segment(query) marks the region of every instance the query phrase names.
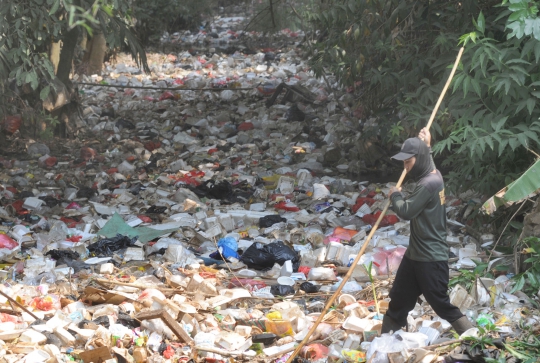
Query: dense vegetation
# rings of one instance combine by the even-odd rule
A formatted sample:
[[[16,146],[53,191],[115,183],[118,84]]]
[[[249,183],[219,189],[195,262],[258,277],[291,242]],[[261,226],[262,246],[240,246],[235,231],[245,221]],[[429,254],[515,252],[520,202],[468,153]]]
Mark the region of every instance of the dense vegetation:
[[[319,30],[310,63],[318,75],[331,72],[336,74],[341,85],[352,88],[365,119],[376,117],[376,128],[364,128],[364,137],[379,137],[384,142],[396,141],[396,134],[404,138],[417,132],[418,128],[425,125],[449,72],[447,67],[453,64],[461,42],[466,48],[462,61],[454,79],[451,93],[446,96],[433,127],[438,142],[434,150],[445,158],[444,165],[452,168],[453,172],[449,174],[449,186],[455,189],[472,188],[485,193],[494,193],[531,165],[540,142],[539,103],[540,70],[538,63],[540,56],[540,21],[536,2],[528,0],[480,1],[349,0],[345,1],[323,1],[315,8],[305,10],[305,15],[314,28]]]

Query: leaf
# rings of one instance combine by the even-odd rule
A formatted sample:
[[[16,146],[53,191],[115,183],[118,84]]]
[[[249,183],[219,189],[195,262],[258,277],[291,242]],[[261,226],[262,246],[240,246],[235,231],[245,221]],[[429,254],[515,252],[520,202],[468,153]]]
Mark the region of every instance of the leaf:
[[[513,137],[509,139],[508,142],[512,150],[515,151],[516,148],[519,147],[520,142],[519,141],[517,137]]]
[[[477,20],[477,24],[476,28],[482,33],[484,33],[485,29],[485,20],[482,10],[479,15]]]
[[[40,99],[44,101],[48,96],[50,92],[50,86],[48,85],[42,89],[40,93]]]
[[[540,18],[537,18],[533,20],[533,35],[536,40],[540,40]]]
[[[473,88],[479,97],[481,97],[481,91],[480,84],[476,79],[472,78],[471,79],[471,84],[473,87]]]
[[[520,276],[518,280],[512,289],[510,293],[513,293],[522,289],[525,283],[525,278],[522,274],[522,276]]]
[[[536,162],[528,169],[516,180],[513,183],[509,184],[507,189],[505,193],[502,197],[505,202],[518,202],[529,196],[540,188],[540,160]]]
[[[495,131],[499,131],[503,126],[508,118],[508,116],[504,116],[506,117],[501,117],[500,119],[496,121],[492,121],[491,125],[494,130]]]
[[[53,15],[54,14],[58,11],[60,4],[60,0],[55,0],[52,6],[50,12],[49,10],[49,15]]]
[[[470,77],[466,77],[463,82],[463,87],[464,99],[467,96],[470,83],[471,79]]]
[[[527,98],[526,105],[530,115],[532,115],[532,113],[534,109],[536,102],[534,99],[530,98],[528,100]]]

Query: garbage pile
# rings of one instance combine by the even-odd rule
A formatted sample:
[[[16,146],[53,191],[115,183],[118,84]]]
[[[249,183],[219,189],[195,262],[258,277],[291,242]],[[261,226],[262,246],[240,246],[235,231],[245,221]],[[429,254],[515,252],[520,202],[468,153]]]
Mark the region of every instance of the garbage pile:
[[[62,145],[29,142],[24,160],[3,159],[0,217],[1,297],[0,326],[1,362],[174,362],[191,360],[221,363],[229,359],[285,361],[305,335],[349,269],[354,271],[337,301],[300,354],[300,359],[380,363],[401,361],[430,362],[444,352],[450,361],[500,357],[500,350],[471,348],[470,339],[482,339],[486,327],[498,327],[501,344],[523,336],[523,326],[539,328],[539,318],[526,296],[510,293],[513,283],[504,274],[494,279],[479,279],[472,290],[456,284],[450,298],[479,327],[465,333],[461,340],[450,340],[450,324],[436,316],[425,302],[419,303],[409,316],[408,330],[380,336],[381,320],[388,306],[388,292],[409,242],[410,225],[389,211],[357,266],[351,265],[380,214],[392,185],[357,181],[358,170],[386,169],[385,154],[372,145],[356,145],[361,114],[347,105],[348,95],[327,89],[325,81],[315,79],[295,49],[274,53],[192,55],[188,52],[151,57],[153,75],[144,75],[131,62],[119,63],[100,76],[87,77],[83,81],[102,85],[80,87],[85,106],[80,127],[92,129],[86,139],[71,140]],[[454,268],[474,268],[493,241],[493,235],[468,236],[458,217],[468,208],[471,196],[447,197],[451,258]],[[408,183],[403,192],[412,192],[414,183]]]

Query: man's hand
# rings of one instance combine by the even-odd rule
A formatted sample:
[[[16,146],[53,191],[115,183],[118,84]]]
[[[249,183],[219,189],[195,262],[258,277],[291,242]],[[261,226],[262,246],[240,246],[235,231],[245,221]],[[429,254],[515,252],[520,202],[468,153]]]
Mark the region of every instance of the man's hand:
[[[426,128],[422,128],[418,136],[419,138],[425,142],[428,147],[431,147],[431,136],[430,131]]]
[[[391,187],[389,192],[389,196],[392,196],[393,193],[399,193],[401,192],[401,188]]]

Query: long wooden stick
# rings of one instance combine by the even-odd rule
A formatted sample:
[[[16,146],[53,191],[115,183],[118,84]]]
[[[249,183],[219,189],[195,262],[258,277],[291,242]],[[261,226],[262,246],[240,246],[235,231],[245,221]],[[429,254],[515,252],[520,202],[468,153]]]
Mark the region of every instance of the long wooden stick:
[[[295,358],[314,332],[323,319],[325,314],[335,301],[352,274],[360,259],[363,255],[367,247],[383,218],[386,214],[390,205],[390,199],[388,199],[381,213],[366,239],[361,249],[356,257],[347,273],[342,280],[336,291],[328,301],[315,323],[311,327],[307,334],[288,359],[286,363],[292,363]],[[464,48],[462,47],[459,52],[455,63],[448,79],[437,102],[427,125],[426,128],[429,129],[448,88],[454,75],[463,52]],[[403,171],[396,185],[396,188],[400,188],[406,175],[406,170]]]
[[[460,60],[464,51],[464,47],[461,47],[455,62],[448,79],[436,104],[431,115],[426,127],[429,130],[433,122],[440,105],[449,86],[452,80],[459,63]]]

